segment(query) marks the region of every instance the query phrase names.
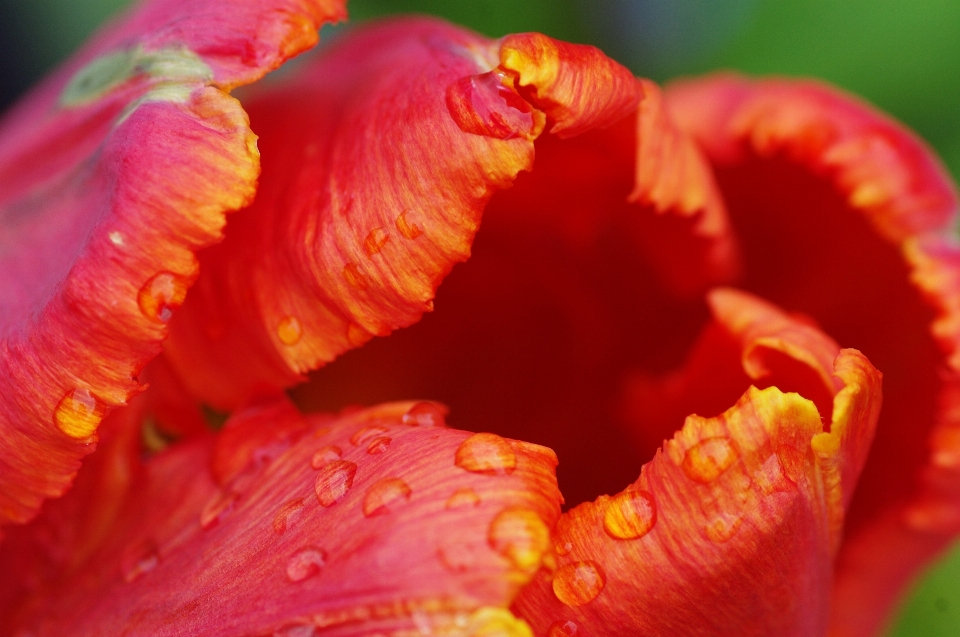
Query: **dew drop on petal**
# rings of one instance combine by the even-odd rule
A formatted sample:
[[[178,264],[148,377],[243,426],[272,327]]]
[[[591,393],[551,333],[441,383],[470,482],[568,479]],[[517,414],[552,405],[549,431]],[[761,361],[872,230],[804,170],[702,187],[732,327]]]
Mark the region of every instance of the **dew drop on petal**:
[[[123,235],[118,231],[111,231],[108,236],[110,241],[116,246],[120,246],[124,244]]]
[[[273,528],[276,533],[281,534],[285,532],[292,522],[296,520],[302,512],[304,507],[304,502],[303,498],[297,498],[287,501],[281,508],[273,520]]]
[[[314,576],[325,566],[327,557],[325,552],[321,549],[313,547],[308,547],[301,550],[291,556],[287,563],[286,572],[288,579],[293,582],[299,582]]]
[[[365,276],[360,270],[356,263],[350,262],[345,265],[343,269],[343,275],[348,284],[352,287],[358,290],[365,290],[370,286]]]
[[[388,428],[380,425],[372,425],[361,429],[354,433],[350,440],[351,444],[358,447],[367,444],[373,439],[389,432]]]
[[[363,249],[369,258],[380,252],[390,239],[390,235],[381,227],[377,227],[370,231],[363,242]]]
[[[463,487],[456,490],[447,500],[444,507],[449,510],[479,506],[481,500],[478,494],[471,488],[467,487]]]
[[[512,89],[504,85],[505,75],[499,72],[490,72],[461,78],[448,86],[446,93],[446,102],[449,113],[460,129],[465,132],[505,140],[521,137],[530,137],[536,125],[531,106]]]
[[[285,626],[275,631],[271,635],[271,637],[314,637],[316,634],[316,627],[312,624],[307,624],[299,623]]]
[[[795,486],[785,473],[782,464],[778,455],[774,453],[754,472],[753,479],[760,488],[764,495],[769,495],[776,492],[788,492],[793,490]]]
[[[462,442],[456,451],[455,460],[456,466],[471,472],[492,475],[505,475],[513,472],[516,467],[517,461],[516,453],[508,441],[498,435],[490,433],[479,433],[471,436]]]
[[[182,304],[186,296],[188,285],[183,278],[173,273],[164,271],[152,276],[139,290],[137,298],[139,308],[144,315],[153,320],[165,323],[169,321],[174,310]]]
[[[643,490],[632,490],[623,492],[611,498],[604,515],[604,529],[610,536],[620,539],[634,539],[642,537],[650,531],[656,523],[657,515],[656,505],[651,494]]]
[[[121,571],[125,582],[129,583],[151,571],[158,565],[160,561],[157,544],[152,540],[146,540],[128,548],[121,557]]]
[[[54,411],[54,423],[58,429],[66,435],[77,440],[87,439],[95,432],[103,417],[107,406],[99,400],[86,388],[77,388],[67,392],[58,403]]]
[[[365,516],[370,517],[386,513],[396,506],[409,500],[412,491],[405,481],[398,478],[384,478],[372,485],[366,492],[363,503],[363,511]]]
[[[324,447],[316,452],[311,459],[311,465],[313,469],[321,469],[333,461],[340,460],[342,457],[342,450],[338,447],[333,445]]]
[[[516,618],[508,609],[493,607],[483,607],[472,613],[468,621],[465,632],[465,637],[533,637],[533,633],[529,625],[524,620]]]
[[[595,599],[605,587],[606,577],[600,565],[592,561],[581,561],[566,564],[560,567],[554,575],[552,586],[555,595],[563,603],[569,606],[580,606],[588,603]]]
[[[441,546],[438,550],[438,556],[442,564],[450,571],[456,573],[462,573],[467,571],[474,567],[479,561],[478,551],[477,547],[469,544],[457,543],[452,543]]]
[[[445,406],[435,403],[425,401],[414,404],[402,417],[401,422],[405,425],[427,427],[446,427],[445,418],[447,411]]]
[[[302,336],[303,332],[302,326],[299,320],[294,316],[285,316],[279,323],[277,327],[277,335],[280,341],[285,345],[292,346],[299,342]]]
[[[683,460],[682,467],[685,474],[692,480],[705,484],[714,480],[738,459],[738,454],[729,438],[723,437],[711,437],[698,442],[687,450]]]
[[[577,624],[572,621],[557,621],[551,625],[548,631],[547,637],[578,637],[580,634]]]
[[[215,494],[207,503],[201,511],[200,516],[200,524],[203,529],[209,529],[218,524],[220,520],[231,512],[240,496],[237,492],[228,491]]]
[[[735,515],[722,514],[717,516],[707,523],[704,529],[704,533],[708,539],[715,543],[725,543],[734,537],[739,530],[742,524],[742,517]]]
[[[417,225],[411,222],[407,217],[407,212],[403,211],[395,220],[395,225],[402,236],[410,240],[415,240],[423,234],[423,230]]]
[[[370,341],[374,335],[359,325],[352,322],[348,324],[346,332],[346,337],[349,344],[354,347],[358,347]]]
[[[372,455],[384,453],[389,447],[392,441],[392,439],[388,437],[377,437],[370,442],[367,448],[367,453]]]
[[[317,497],[321,505],[325,507],[332,506],[342,499],[352,487],[357,468],[356,464],[348,461],[336,460],[323,467],[317,475],[315,487]]]
[[[488,542],[494,550],[508,559],[519,569],[526,572],[533,572],[539,567],[545,552],[550,548],[550,536],[549,529],[536,512],[523,509],[507,509],[499,513],[492,522],[488,534]]]
[[[556,541],[554,547],[555,553],[559,556],[565,556],[572,552],[573,546],[572,542],[566,541]]]

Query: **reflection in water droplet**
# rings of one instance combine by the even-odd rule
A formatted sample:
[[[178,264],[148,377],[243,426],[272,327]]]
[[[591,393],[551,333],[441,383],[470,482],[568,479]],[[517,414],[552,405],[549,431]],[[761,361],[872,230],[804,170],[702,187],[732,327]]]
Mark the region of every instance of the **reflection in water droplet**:
[[[374,438],[379,437],[389,432],[388,428],[380,425],[373,425],[359,429],[350,439],[351,444],[358,447],[366,444]]]
[[[555,553],[559,556],[565,556],[569,554],[573,550],[573,546],[572,542],[566,541],[562,542],[560,541],[556,541],[554,547]]]
[[[477,433],[463,441],[456,451],[455,460],[456,466],[471,472],[492,475],[504,475],[513,472],[516,467],[517,459],[515,452],[510,443],[498,435],[490,433]]]
[[[536,123],[531,106],[511,88],[503,84],[511,79],[501,72],[489,72],[461,78],[448,86],[446,94],[446,103],[450,114],[458,126],[465,132],[505,140],[521,137],[529,138],[533,136]]]
[[[398,478],[384,478],[372,485],[366,492],[363,503],[363,511],[365,516],[370,517],[386,513],[396,506],[409,500],[412,492],[409,486],[402,480]]]
[[[610,500],[604,516],[604,528],[608,534],[615,538],[622,539],[633,539],[642,537],[652,529],[656,522],[657,516],[656,506],[652,496],[649,492],[642,490],[624,491]]]
[[[321,469],[317,476],[315,487],[317,497],[321,505],[325,507],[332,506],[342,499],[352,487],[357,468],[356,464],[348,461],[336,460],[328,464]]]
[[[326,560],[326,553],[322,549],[312,547],[302,549],[289,558],[286,568],[286,573],[290,581],[295,582],[299,582],[314,576],[325,566]]]
[[[231,512],[240,496],[237,492],[228,491],[215,494],[204,507],[200,514],[200,520],[201,528],[205,529],[209,529],[216,525],[220,520]]]
[[[402,236],[410,240],[415,240],[423,234],[423,230],[417,225],[409,221],[407,217],[407,211],[403,211],[395,220],[395,225]]]
[[[281,534],[285,532],[290,524],[291,524],[299,517],[303,510],[304,506],[304,500],[300,498],[290,500],[284,504],[275,517],[273,523],[273,528],[276,533]]]
[[[364,274],[360,270],[357,264],[352,262],[346,264],[343,269],[343,275],[348,284],[352,287],[359,290],[365,290],[370,286]]]
[[[592,561],[582,561],[565,564],[558,569],[553,578],[552,587],[555,595],[563,603],[569,606],[579,606],[589,603],[599,595],[605,586],[606,578],[600,565]]]
[[[302,336],[302,326],[299,320],[293,316],[285,316],[279,323],[277,327],[277,335],[280,341],[286,345],[291,346],[299,342]]]
[[[458,488],[447,500],[445,504],[446,509],[450,510],[454,509],[471,507],[479,505],[481,501],[480,496],[471,488],[466,487],[462,488]]]
[[[153,570],[158,564],[160,559],[156,543],[152,540],[146,540],[130,547],[125,551],[121,559],[121,570],[124,580],[128,583],[137,579],[144,574]]]
[[[388,437],[377,437],[371,441],[367,448],[367,453],[373,455],[382,453],[388,449],[392,441],[392,439]]]
[[[690,479],[704,484],[712,481],[731,466],[738,458],[738,454],[731,441],[725,437],[712,437],[700,441],[688,449],[683,460],[682,467],[684,472]]]
[[[742,524],[742,517],[737,515],[721,514],[714,518],[705,526],[704,531],[707,538],[716,543],[725,543],[734,537],[739,530]]]
[[[499,513],[492,522],[488,534],[488,541],[493,549],[510,560],[517,568],[525,572],[534,572],[540,565],[544,554],[550,547],[549,529],[536,512],[523,509],[508,509]]]
[[[415,404],[403,415],[401,420],[403,424],[412,426],[429,427],[446,427],[445,417],[448,412],[446,407],[437,403],[424,401]]]
[[[149,279],[141,288],[138,293],[137,300],[142,313],[150,319],[165,323],[169,321],[172,316],[172,312],[184,302],[188,286],[186,281],[181,277],[170,272],[160,272]]]
[[[524,620],[516,618],[509,610],[495,607],[482,607],[473,613],[468,620],[464,637],[533,637],[533,633],[530,627]]]
[[[58,403],[54,411],[54,423],[58,429],[66,435],[74,439],[81,440],[88,438],[95,432],[103,417],[107,406],[97,399],[87,388],[77,388],[67,392]]]
[[[363,246],[365,252],[369,258],[380,252],[390,239],[390,235],[381,227],[377,227],[370,231],[364,241]]]
[[[341,459],[342,455],[341,449],[339,447],[330,445],[318,450],[313,456],[311,460],[311,466],[315,469],[321,469],[333,461]]]
[[[577,637],[580,635],[578,625],[572,621],[556,621],[550,627],[548,633],[548,637]]]
[[[374,334],[373,334],[355,323],[349,323],[347,327],[346,336],[349,344],[354,347],[358,347],[368,342],[373,338]]]

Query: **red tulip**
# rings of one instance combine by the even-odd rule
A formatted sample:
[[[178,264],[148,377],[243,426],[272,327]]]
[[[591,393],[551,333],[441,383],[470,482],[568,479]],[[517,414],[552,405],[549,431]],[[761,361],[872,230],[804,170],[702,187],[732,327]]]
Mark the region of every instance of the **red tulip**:
[[[0,625],[5,634],[404,635],[871,634],[908,578],[958,533],[959,508],[951,408],[957,251],[945,237],[957,203],[952,185],[921,142],[869,108],[818,84],[720,77],[660,90],[590,48],[527,33],[492,41],[432,19],[397,20],[348,32],[307,63],[242,95],[243,107],[227,94],[312,45],[319,25],[345,15],[339,1],[151,0],[108,29],[0,123],[0,436],[0,519],[6,535],[0,547]],[[318,374],[294,396],[302,405],[430,396],[451,405],[417,399],[306,416],[283,395],[308,373],[365,344]],[[519,439],[549,442],[574,469],[559,475],[573,504],[620,488],[561,513],[554,451]],[[199,403],[231,414],[219,432],[208,430]]]

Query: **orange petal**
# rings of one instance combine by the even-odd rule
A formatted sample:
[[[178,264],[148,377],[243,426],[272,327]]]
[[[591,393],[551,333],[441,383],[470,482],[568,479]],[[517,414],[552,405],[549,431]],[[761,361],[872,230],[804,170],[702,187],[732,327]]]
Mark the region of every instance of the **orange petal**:
[[[247,101],[266,161],[257,203],[235,217],[224,243],[205,253],[199,285],[173,323],[167,355],[192,392],[220,408],[236,406],[253,395],[270,393],[303,380],[301,375],[374,338],[413,323],[432,308],[437,287],[456,263],[467,259],[487,201],[533,165],[535,138],[538,154],[560,137],[579,135],[571,144],[592,135],[617,149],[614,180],[625,179],[624,187],[606,194],[616,208],[654,217],[649,207],[696,216],[702,206],[714,206],[703,229],[708,244],[722,234],[722,213],[707,172],[690,168],[668,177],[675,186],[660,188],[656,170],[647,170],[633,197],[649,209],[628,206],[634,154],[667,158],[677,153],[692,157],[698,152],[674,130],[660,105],[658,94],[591,47],[565,44],[537,34],[515,35],[493,42],[436,21],[417,19],[370,26],[348,34],[294,78]],[[571,241],[579,241],[577,227],[603,225],[585,209],[569,216]],[[638,132],[660,140],[652,151],[633,143]],[[699,196],[686,196],[681,184],[692,183]],[[641,99],[655,101],[640,114],[636,111]],[[685,240],[691,221],[677,235]],[[568,211],[558,210],[559,225]],[[540,135],[545,127],[558,135]],[[537,215],[523,214],[525,224]]]
[[[866,636],[876,632],[914,571],[934,557],[960,530],[960,493],[950,486],[960,477],[947,460],[955,451],[960,412],[955,407],[958,340],[958,247],[951,237],[958,205],[955,186],[928,147],[896,123],[834,89],[807,81],[771,80],[754,82],[728,74],[673,86],[666,92],[669,111],[694,136],[712,161],[742,249],[746,275],[743,286],[778,303],[813,316],[832,336],[863,351],[885,374],[884,409],[874,447],[849,512],[848,537],[839,561],[833,630],[839,635]],[[889,550],[890,546],[904,546],[902,554]]]
[[[82,457],[93,451],[101,418],[141,389],[136,377],[144,364],[159,352],[170,314],[182,301],[198,270],[193,252],[218,240],[226,213],[251,201],[260,162],[246,114],[224,90],[257,78],[315,42],[319,24],[343,16],[342,3],[280,0],[265,3],[189,1],[147,2],[107,30],[9,113],[0,124],[0,290],[0,396],[0,438],[0,524],[31,519],[44,498],[60,495],[70,483]]]
[[[389,403],[343,415],[302,417],[282,405],[265,405],[235,416],[244,420],[213,439],[201,438],[171,448],[148,461],[124,498],[110,535],[70,569],[59,568],[64,554],[42,539],[54,531],[64,535],[77,528],[52,513],[79,496],[69,494],[29,526],[13,529],[0,552],[4,564],[14,564],[24,589],[1,591],[0,605],[16,611],[5,616],[4,633],[27,631],[34,635],[139,633],[196,634],[211,630],[256,635],[327,629],[346,635],[428,630],[437,633],[468,626],[477,635],[498,627],[510,635],[529,635],[529,629],[505,609],[521,586],[529,580],[549,551],[549,530],[559,517],[559,497],[553,473],[557,457],[546,448],[500,438],[500,455],[486,455],[487,464],[501,462],[510,471],[478,472],[457,462],[464,449],[475,445],[476,435],[450,429],[402,424],[409,413],[423,414],[423,402]],[[232,449],[250,462],[219,487],[207,467]],[[317,468],[311,460],[317,451],[327,447],[338,447],[341,456]],[[367,443],[372,435],[391,438],[387,450],[372,454]],[[271,428],[300,434],[267,441],[256,432]],[[251,455],[241,439],[245,430],[260,447]]]
[[[745,370],[754,375],[810,384],[798,371],[805,367],[817,383],[827,370],[833,411],[829,431],[825,431],[816,405],[799,394],[782,392],[778,387],[749,388],[734,407],[711,419],[690,415],[681,430],[645,465],[638,480],[619,494],[580,505],[563,515],[554,533],[558,568],[542,570],[514,603],[514,611],[543,635],[552,627],[556,634],[762,634],[795,635],[823,634],[828,622],[832,557],[841,539],[844,511],[869,447],[880,406],[880,375],[858,351],[840,350],[824,335],[753,296],[722,289],[710,295],[715,319],[737,343]],[[790,358],[774,366],[771,351]]]

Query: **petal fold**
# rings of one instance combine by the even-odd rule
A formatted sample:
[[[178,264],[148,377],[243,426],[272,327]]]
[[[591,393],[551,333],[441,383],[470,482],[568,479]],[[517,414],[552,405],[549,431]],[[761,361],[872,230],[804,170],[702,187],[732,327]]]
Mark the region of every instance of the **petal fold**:
[[[410,401],[333,415],[301,416],[282,403],[263,404],[236,414],[221,434],[176,445],[148,461],[123,502],[112,533],[72,571],[39,567],[57,561],[59,553],[35,542],[59,522],[45,514],[29,526],[13,530],[0,555],[6,564],[11,555],[40,554],[34,563],[12,560],[29,586],[10,607],[18,610],[7,616],[6,631],[27,630],[36,635],[188,634],[261,635],[322,631],[338,635],[426,631],[448,633],[530,635],[529,628],[505,608],[549,554],[549,531],[559,516],[559,496],[554,475],[556,455],[536,445],[416,423],[441,423],[443,410],[436,404]],[[221,462],[232,449],[246,465],[219,485],[207,464]],[[259,434],[272,426],[282,433],[271,441]]]
[[[171,316],[198,273],[194,251],[219,239],[225,214],[252,200],[260,161],[245,112],[224,90],[259,77],[315,42],[318,25],[343,16],[342,3],[278,0],[265,3],[191,1],[178,3],[159,0],[142,4],[104,32],[6,116],[0,126],[0,393],[0,435],[6,442],[0,450],[0,524],[30,520],[45,498],[58,496],[67,489],[82,457],[94,450],[99,422],[108,412],[142,389],[136,375],[159,350]]]

